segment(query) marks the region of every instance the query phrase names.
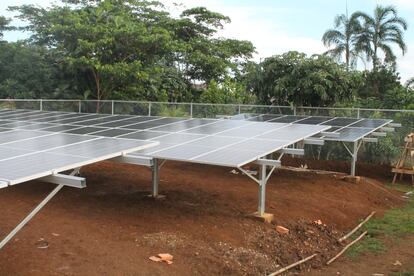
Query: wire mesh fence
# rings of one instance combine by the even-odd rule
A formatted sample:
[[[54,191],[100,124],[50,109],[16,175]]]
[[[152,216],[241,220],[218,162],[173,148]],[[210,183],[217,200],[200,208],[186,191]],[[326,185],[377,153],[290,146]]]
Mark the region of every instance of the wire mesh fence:
[[[150,102],[138,101],[122,101],[70,100],[29,99],[0,99],[0,108],[15,109],[24,109],[50,111],[109,114],[155,116],[199,118],[219,118],[228,117],[233,115],[250,113],[255,114],[274,114],[308,116],[344,117],[359,118],[376,118],[391,119],[397,123],[401,123],[403,127],[397,128],[395,133],[380,139],[379,143],[363,145],[360,151],[360,160],[371,162],[391,164],[397,159],[405,136],[414,130],[414,110],[402,110],[355,108],[310,107],[275,106],[257,105],[229,104],[189,103]],[[328,143],[321,149],[310,145],[307,155],[312,158],[335,159],[346,159],[350,157],[340,143]]]

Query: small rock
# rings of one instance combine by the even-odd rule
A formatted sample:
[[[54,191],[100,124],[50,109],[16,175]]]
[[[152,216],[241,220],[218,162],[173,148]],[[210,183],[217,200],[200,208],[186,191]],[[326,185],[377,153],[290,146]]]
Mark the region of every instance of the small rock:
[[[234,169],[229,172],[236,175],[240,173]]]
[[[343,179],[344,181],[352,183],[359,184],[361,180],[361,177],[357,176],[345,176]]]
[[[399,261],[397,260],[392,264],[395,266],[400,266],[403,264]]]
[[[289,233],[289,229],[288,229],[284,227],[279,225],[280,226],[276,226],[276,231],[281,234],[287,234]]]
[[[149,257],[150,260],[156,262],[160,262],[163,260],[161,258],[154,256]]]
[[[36,247],[40,249],[47,249],[49,247],[49,243],[45,240],[42,238],[38,240],[35,244]]]
[[[171,254],[165,253],[161,253],[157,255],[162,261],[171,261],[173,260],[173,256]]]
[[[321,220],[319,219],[317,220],[315,220],[314,223],[318,225],[322,225],[323,224]]]

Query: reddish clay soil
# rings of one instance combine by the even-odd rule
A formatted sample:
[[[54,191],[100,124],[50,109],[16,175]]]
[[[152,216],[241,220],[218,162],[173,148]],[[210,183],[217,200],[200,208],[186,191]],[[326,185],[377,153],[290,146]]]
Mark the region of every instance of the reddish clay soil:
[[[337,172],[341,172],[349,174],[351,169],[351,161],[324,160],[320,160],[300,158],[293,158],[287,155],[283,157],[282,163],[286,166],[292,166],[294,167],[307,166],[307,168],[315,170],[324,170]],[[390,165],[382,164],[383,165],[375,164],[376,165],[361,162],[357,162],[356,170],[356,174],[358,175],[385,181],[390,182],[392,181],[393,175],[391,171],[392,167]]]
[[[161,171],[160,191],[167,197],[163,200],[153,200],[146,197],[150,188],[150,170],[144,167],[106,162],[82,168],[81,174],[87,178],[87,189],[64,188],[0,253],[0,275],[261,275],[272,272],[311,254],[318,253],[317,257],[299,269],[305,273],[311,269],[319,271],[327,260],[334,255],[343,247],[335,240],[353,227],[374,209],[379,217],[387,209],[404,204],[400,194],[385,188],[380,181],[363,178],[359,184],[352,183],[337,179],[334,175],[278,170],[269,181],[267,188],[267,211],[276,215],[273,224],[264,224],[245,215],[255,211],[257,204],[257,184],[242,174],[232,174],[228,168],[173,162],[167,162]],[[0,191],[1,212],[0,235],[5,235],[55,186],[47,183],[31,182]],[[152,262],[147,258],[158,253],[171,253],[174,257],[174,263],[170,265]],[[276,225],[281,225],[290,229],[289,234],[280,234],[274,230]],[[320,219],[324,224],[317,225],[313,222]]]

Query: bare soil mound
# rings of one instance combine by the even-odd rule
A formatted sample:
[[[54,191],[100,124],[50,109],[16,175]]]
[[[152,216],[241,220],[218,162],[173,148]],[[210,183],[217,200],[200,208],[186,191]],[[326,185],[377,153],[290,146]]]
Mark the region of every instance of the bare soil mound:
[[[337,242],[337,238],[355,226],[359,220],[375,209],[379,216],[384,210],[403,204],[400,194],[386,189],[378,180],[364,179],[358,184],[342,181],[331,175],[322,175],[311,172],[297,172],[280,169],[272,176],[267,187],[267,211],[276,215],[273,224],[265,224],[245,216],[257,209],[257,184],[242,174],[232,174],[228,168],[173,162],[168,162],[161,170],[160,191],[167,196],[165,200],[152,200],[145,197],[150,188],[150,170],[143,167],[105,162],[82,168],[82,175],[86,177],[88,188],[81,190],[66,188],[55,198],[0,253],[0,275],[202,275],[255,275],[273,272],[279,268],[315,253],[319,256],[300,268],[305,271],[311,268],[320,268],[327,259],[335,254],[341,246]],[[31,182],[0,191],[2,211],[0,223],[0,236],[6,235],[34,205],[52,189],[53,185]],[[171,265],[149,261],[148,257],[160,253],[171,253],[175,262]],[[280,234],[275,229],[275,225],[282,225],[290,230],[288,234]],[[38,246],[40,238],[47,247],[42,249]],[[315,224],[314,220],[322,220],[322,225]]]

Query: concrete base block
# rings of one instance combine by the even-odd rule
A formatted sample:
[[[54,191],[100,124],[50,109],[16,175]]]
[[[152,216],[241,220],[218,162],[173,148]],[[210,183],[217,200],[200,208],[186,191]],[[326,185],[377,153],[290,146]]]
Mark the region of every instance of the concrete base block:
[[[160,194],[154,197],[152,194],[150,194],[145,197],[156,200],[162,200],[166,199],[166,195],[160,195]]]
[[[274,215],[270,213],[265,213],[262,215],[261,215],[257,212],[254,213],[249,215],[249,217],[250,217],[257,220],[267,223],[271,223],[273,221]]]

